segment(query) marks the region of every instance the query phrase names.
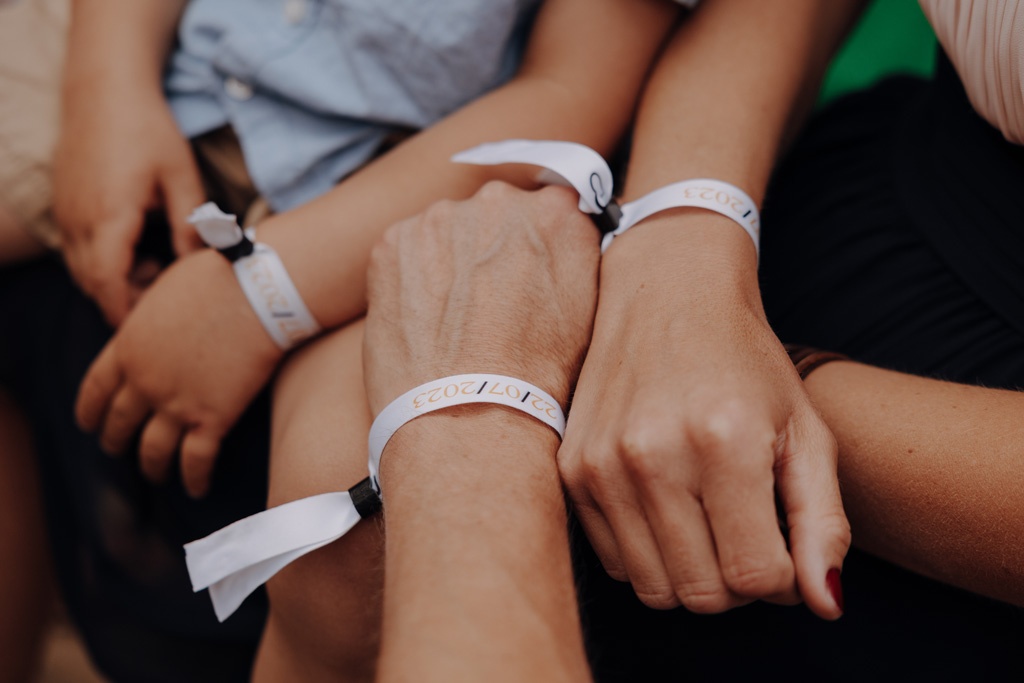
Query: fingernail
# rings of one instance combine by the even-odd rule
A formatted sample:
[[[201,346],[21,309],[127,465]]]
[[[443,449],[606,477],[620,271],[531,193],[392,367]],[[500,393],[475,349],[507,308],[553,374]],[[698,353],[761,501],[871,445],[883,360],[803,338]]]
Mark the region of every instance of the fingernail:
[[[844,600],[842,586],[840,578],[840,570],[836,568],[829,570],[826,577],[826,581],[828,589],[840,611],[844,612]]]

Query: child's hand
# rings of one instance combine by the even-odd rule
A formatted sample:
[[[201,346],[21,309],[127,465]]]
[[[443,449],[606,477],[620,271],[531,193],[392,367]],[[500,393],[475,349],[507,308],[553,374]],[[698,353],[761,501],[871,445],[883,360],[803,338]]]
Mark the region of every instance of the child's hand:
[[[77,419],[84,430],[100,432],[101,446],[110,453],[122,453],[144,423],[139,446],[140,468],[152,482],[165,479],[172,459],[180,445],[182,478],[189,493],[197,497],[206,493],[221,439],[267,381],[283,354],[262,327],[239,286],[228,261],[209,249],[178,261],[148,290],[117,333],[93,363],[81,385],[76,408]]]
[[[176,253],[182,255],[202,246],[192,226],[186,221],[189,211],[206,199],[188,141],[184,139],[158,89],[97,80],[89,87],[65,87],[64,118],[54,166],[54,211],[62,232],[64,257],[76,281],[100,306],[111,325],[119,325],[141,293],[142,285],[134,276],[134,248],[141,235],[145,211],[162,207],[167,212]]]

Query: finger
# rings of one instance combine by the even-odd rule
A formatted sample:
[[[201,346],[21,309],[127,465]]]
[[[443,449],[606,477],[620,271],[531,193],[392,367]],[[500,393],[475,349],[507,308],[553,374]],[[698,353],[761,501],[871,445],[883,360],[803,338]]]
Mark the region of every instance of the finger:
[[[721,423],[709,424],[705,433],[695,441],[695,446],[703,450],[710,464],[703,473],[701,489],[703,504],[712,531],[720,568],[726,584],[734,594],[756,599],[789,595],[792,600],[796,598],[795,570],[779,525],[775,502],[775,478],[774,474],[776,431],[769,423],[759,424],[748,420],[730,420],[720,417]]]
[[[611,528],[588,489],[588,470],[581,466],[583,459],[575,437],[576,421],[570,416],[567,426],[566,437],[556,454],[556,461],[562,483],[573,505],[573,513],[582,526],[590,544],[607,574],[616,581],[628,581],[628,577]],[[589,473],[591,479],[596,475],[592,468]]]
[[[790,545],[800,592],[808,607],[816,614],[827,619],[835,619],[842,615],[844,607],[839,575],[851,541],[850,527],[844,512],[836,472],[836,447],[834,438],[817,415],[812,413],[794,422],[787,435],[786,457],[778,474],[777,484],[789,528]]]
[[[199,498],[207,494],[213,469],[219,450],[222,434],[208,427],[195,427],[187,432],[183,440],[181,448],[181,469],[183,482],[186,490],[192,497]]]
[[[701,503],[686,491],[686,487],[665,482],[664,491],[644,490],[645,508],[675,593],[682,605],[692,612],[706,614],[718,613],[749,603],[751,599],[734,594],[727,585],[722,575],[711,531]]]
[[[134,251],[143,219],[141,212],[126,212],[126,214],[115,221],[110,221],[98,227],[85,255],[85,290],[99,305],[108,321],[113,326],[119,325],[129,311],[132,297],[131,286],[129,279],[134,260]]]
[[[610,528],[623,566],[636,594],[644,604],[657,609],[668,609],[680,605],[672,585],[658,546],[629,476],[620,468],[605,466],[597,469],[600,473],[588,478],[588,487]]]
[[[144,476],[150,481],[156,483],[162,483],[166,480],[174,455],[178,448],[184,429],[179,422],[165,413],[157,413],[151,418],[142,431],[139,444],[139,465]]]
[[[627,582],[629,578],[617,548],[614,535],[610,526],[594,500],[584,492],[574,495],[570,491],[570,498],[573,504],[573,512],[583,529],[591,546],[599,559],[606,573],[616,581]]]
[[[730,592],[721,574],[713,540],[702,505],[693,494],[693,481],[697,475],[692,465],[696,460],[684,451],[682,434],[672,428],[670,420],[637,421],[621,441],[622,460],[626,471],[635,486],[663,562],[670,586],[678,601],[692,611],[700,613],[718,613],[745,602]]]
[[[151,412],[151,407],[144,397],[130,386],[124,385],[115,394],[104,417],[100,437],[100,447],[109,454],[116,455],[123,453],[145,419]]]
[[[205,246],[194,226],[189,223],[188,218],[192,211],[207,199],[194,161],[190,157],[173,168],[165,170],[161,179],[166,210],[172,233],[172,242],[176,255],[182,256]]]
[[[117,360],[115,346],[117,340],[115,336],[101,351],[88,370],[80,386],[75,406],[76,421],[83,431],[92,432],[99,427],[108,407],[122,380],[122,374]]]

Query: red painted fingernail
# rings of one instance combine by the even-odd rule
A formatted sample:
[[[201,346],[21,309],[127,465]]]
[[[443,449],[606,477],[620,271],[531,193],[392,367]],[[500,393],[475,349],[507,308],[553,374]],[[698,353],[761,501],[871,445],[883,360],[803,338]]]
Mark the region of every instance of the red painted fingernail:
[[[844,600],[842,586],[840,578],[840,571],[837,567],[828,571],[826,578],[826,582],[829,590],[836,604],[842,613],[844,610]]]

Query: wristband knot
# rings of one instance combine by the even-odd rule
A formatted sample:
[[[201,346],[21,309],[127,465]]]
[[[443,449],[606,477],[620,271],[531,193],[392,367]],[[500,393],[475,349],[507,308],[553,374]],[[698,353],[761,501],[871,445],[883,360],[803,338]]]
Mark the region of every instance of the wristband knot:
[[[217,250],[232,263],[242,258],[249,256],[254,252],[255,246],[253,242],[248,237],[244,237],[241,241],[230,247]]]
[[[622,210],[620,205],[613,199],[603,208],[601,214],[592,214],[591,216],[600,233],[603,235],[613,232],[618,228],[622,217]]]

